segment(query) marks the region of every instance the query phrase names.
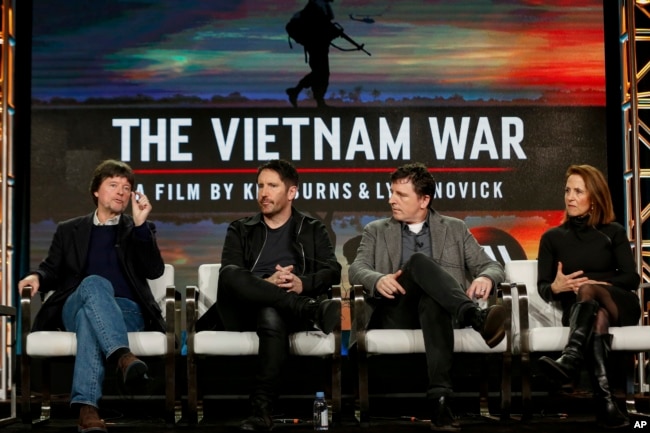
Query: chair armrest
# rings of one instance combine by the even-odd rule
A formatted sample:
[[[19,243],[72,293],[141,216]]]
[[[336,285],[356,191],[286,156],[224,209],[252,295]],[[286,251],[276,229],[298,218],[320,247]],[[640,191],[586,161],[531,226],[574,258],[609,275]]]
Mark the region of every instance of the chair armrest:
[[[516,284],[518,300],[519,312],[520,334],[521,348],[521,352],[527,354],[530,352],[528,339],[529,325],[529,319],[528,296],[527,289],[525,284],[519,283],[521,284]]]
[[[341,328],[342,316],[342,299],[341,297],[342,289],[341,285],[333,285],[330,292],[332,300],[338,304],[338,309],[339,319],[336,325],[332,331],[334,338],[335,349],[333,355],[334,358],[340,359],[341,355],[341,346],[342,332]]]
[[[175,314],[176,292],[175,286],[167,286],[165,294],[164,305],[165,303],[165,317],[166,327],[165,332],[168,344],[168,348],[176,348],[176,325]]]
[[[647,326],[649,321],[650,301],[646,297],[646,289],[650,288],[650,283],[641,283],[636,291],[638,296],[640,300],[642,312],[640,320],[640,324]]]
[[[340,340],[341,332],[342,310],[342,285],[332,285],[330,295],[332,300],[338,303],[339,315],[341,318],[338,322],[333,331],[336,335],[336,339]],[[340,350],[340,341],[337,342]]]
[[[199,291],[197,286],[186,286],[186,298],[185,302],[186,318],[186,325],[188,336],[192,335],[196,332],[195,327],[198,313],[196,304]]]
[[[341,285],[333,285],[331,288],[330,295],[330,299],[335,300],[341,302],[342,298],[342,289]]]
[[[519,323],[520,341],[520,348],[521,354],[525,354],[526,356],[530,353],[528,338],[529,327],[528,304],[528,295],[526,285],[522,283],[510,282],[512,283],[503,283],[500,285],[503,291],[507,290],[510,294],[512,299],[512,290],[515,289],[514,300],[517,303],[519,311],[519,316],[517,319]]]
[[[26,352],[26,344],[27,336],[31,329],[31,294],[32,286],[27,286],[23,287],[21,294],[21,338],[21,344],[22,352],[25,356]]]
[[[503,305],[506,310],[506,320],[504,324],[504,328],[506,332],[506,343],[507,341],[506,352],[508,353],[512,353],[513,347],[513,337],[512,332],[513,328],[512,317],[512,287],[510,284],[506,284],[502,283],[497,288],[495,292],[495,297],[502,297]]]
[[[367,311],[365,303],[363,285],[353,285],[350,292],[350,306],[352,318],[354,322],[354,327],[356,335],[356,340],[357,348],[360,353],[367,353],[366,337],[367,325],[368,322],[367,317]]]

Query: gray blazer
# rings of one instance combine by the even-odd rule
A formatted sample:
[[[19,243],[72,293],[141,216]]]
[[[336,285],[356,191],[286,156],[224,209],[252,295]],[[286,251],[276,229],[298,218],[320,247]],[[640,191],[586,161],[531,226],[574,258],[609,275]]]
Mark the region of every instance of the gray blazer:
[[[505,280],[505,272],[500,263],[491,259],[470,232],[465,223],[459,219],[441,215],[433,210],[429,210],[428,221],[430,229],[433,260],[444,268],[448,272],[466,289],[477,276],[484,276],[490,278],[494,284],[493,288]],[[401,260],[402,238],[401,223],[391,217],[374,221],[365,226],[356,258],[349,268],[349,280],[351,284],[361,284],[364,289],[365,304],[369,310],[365,316],[369,320],[377,300],[375,290],[377,281],[383,276],[397,271]]]

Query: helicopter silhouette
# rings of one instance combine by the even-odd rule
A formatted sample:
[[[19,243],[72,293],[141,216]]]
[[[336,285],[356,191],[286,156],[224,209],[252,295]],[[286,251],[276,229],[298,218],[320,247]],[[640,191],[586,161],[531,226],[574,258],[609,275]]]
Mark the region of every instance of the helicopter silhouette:
[[[369,24],[375,23],[375,19],[373,17],[377,16],[381,16],[381,14],[371,15],[370,15],[349,14],[349,18],[352,20],[362,22]]]

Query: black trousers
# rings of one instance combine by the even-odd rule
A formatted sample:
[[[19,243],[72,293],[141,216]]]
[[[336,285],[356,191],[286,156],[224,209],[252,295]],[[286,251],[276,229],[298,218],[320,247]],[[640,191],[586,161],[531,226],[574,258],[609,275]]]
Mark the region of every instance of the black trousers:
[[[259,338],[259,350],[257,359],[256,382],[251,398],[259,397],[271,401],[276,400],[284,365],[289,355],[289,333],[312,329],[312,324],[298,316],[299,295],[287,291],[256,276],[246,269],[231,265],[221,268],[218,283],[217,301],[201,318],[197,324],[197,330],[206,329],[220,329],[238,332],[255,331]]]
[[[429,257],[421,253],[414,253],[403,267],[403,272],[398,281],[406,291],[406,295],[398,295],[394,300],[383,298],[378,299],[368,327],[378,329],[422,329],[425,348],[429,382],[427,393],[427,398],[435,398],[450,395],[452,391],[451,374],[454,340],[453,332],[455,319],[462,323],[465,312],[471,308],[476,308],[476,304],[468,297],[459,282]]]

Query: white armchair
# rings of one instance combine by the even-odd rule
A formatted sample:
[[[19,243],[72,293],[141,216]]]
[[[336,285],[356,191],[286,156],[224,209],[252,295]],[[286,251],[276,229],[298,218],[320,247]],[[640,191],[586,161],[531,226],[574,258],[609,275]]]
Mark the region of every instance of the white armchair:
[[[558,303],[548,303],[542,299],[537,291],[537,260],[515,260],[505,264],[506,278],[517,291],[519,315],[519,327],[515,339],[516,345],[521,354],[522,406],[522,414],[525,420],[532,417],[532,382],[531,355],[536,353],[549,352],[561,352],[568,341],[569,328],[563,326],[561,321],[562,311]],[[628,352],[632,355],[641,352],[650,351],[650,326],[639,326],[610,327],[610,332],[613,336],[612,343],[612,351],[621,351]],[[626,404],[628,413],[632,414],[637,413],[635,398],[635,375],[634,362],[625,365],[626,383]]]
[[[76,355],[76,336],[74,332],[54,331],[44,331],[30,332],[32,311],[30,287],[26,287],[21,294],[22,325],[22,350],[21,363],[22,385],[22,418],[24,423],[32,424],[50,420],[51,394],[50,388],[51,376],[50,358],[59,357],[70,357]],[[174,269],[172,265],[166,264],[164,274],[158,279],[149,281],[149,285],[156,300],[160,306],[167,325],[166,333],[150,331],[128,333],[129,347],[137,357],[163,357],[165,365],[165,419],[168,424],[173,424],[180,419],[181,414],[180,399],[176,399],[175,374],[175,302]],[[41,411],[39,417],[33,421],[31,411],[31,358],[41,358],[43,363],[43,375],[41,395]]]
[[[188,422],[194,424],[201,421],[203,417],[202,403],[199,394],[198,378],[199,374],[197,366],[199,357],[234,356],[248,356],[257,355],[259,344],[258,338],[255,332],[206,331],[195,332],[196,321],[216,302],[218,277],[220,264],[202,264],[198,271],[198,287],[188,286],[186,297],[187,347],[188,412]],[[292,355],[330,358],[331,366],[332,411],[334,421],[338,420],[341,410],[341,330],[340,324],[328,335],[318,331],[297,332],[290,336],[290,351]],[[332,299],[338,300],[340,305],[340,287],[332,287]]]
[[[370,358],[381,355],[385,355],[425,353],[423,335],[421,329],[365,329],[366,323],[363,290],[362,286],[356,284],[353,288],[354,299],[353,306],[353,319],[355,323],[357,344],[359,393],[359,420],[362,425],[366,425],[369,421],[369,372],[368,363]],[[505,325],[506,338],[494,348],[489,348],[479,333],[470,328],[454,330],[454,353],[469,353],[486,356],[492,354],[502,355],[501,395],[501,413],[499,417],[491,414],[488,405],[488,391],[487,374],[482,375],[482,381],[479,392],[479,412],[481,416],[493,419],[497,418],[504,419],[509,418],[511,398],[511,305],[510,286],[502,285],[499,290],[495,290],[490,302],[496,302],[497,291],[502,292],[503,304],[507,311],[507,317]]]

